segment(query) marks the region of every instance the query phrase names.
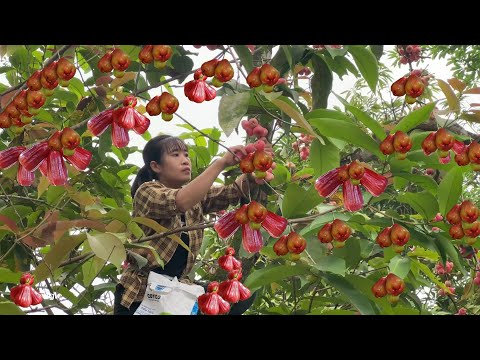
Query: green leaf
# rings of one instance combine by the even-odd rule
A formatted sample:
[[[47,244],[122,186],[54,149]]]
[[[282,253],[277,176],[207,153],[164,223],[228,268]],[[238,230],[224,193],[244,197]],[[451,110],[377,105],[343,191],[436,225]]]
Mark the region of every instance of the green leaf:
[[[288,277],[309,273],[309,267],[301,264],[297,264],[293,266],[289,265],[268,265],[264,268],[255,271],[251,273],[245,281],[244,285],[253,291],[253,290],[265,285],[268,285],[272,283]]]
[[[453,241],[440,233],[433,233],[432,235],[438,240],[436,243],[438,247],[444,250],[444,251],[452,261],[457,268],[467,277],[467,273],[461,261],[460,260],[458,253],[452,242]]]
[[[415,268],[421,271],[432,281],[441,288],[445,290],[448,290],[443,282],[438,280],[438,279],[432,272],[428,267],[428,266],[422,263],[415,259],[412,259],[411,266],[413,271],[414,267]]]
[[[436,196],[438,192],[438,185],[431,177],[422,175],[413,174],[402,172],[396,172],[392,171],[394,175],[394,180],[397,180],[398,178],[402,178],[423,188],[431,193]]]
[[[378,81],[379,74],[378,63],[376,58],[374,54],[368,49],[363,46],[354,45],[356,46],[349,46],[348,50],[352,56],[360,72],[367,82],[372,92],[375,92]]]
[[[330,255],[317,259],[316,264],[313,266],[322,271],[326,271],[343,276],[345,276],[346,267],[345,260],[331,255]]]
[[[306,120],[310,120],[316,118],[326,118],[342,120],[347,122],[350,124],[354,124],[351,118],[343,112],[337,111],[338,110],[324,109],[317,109],[311,111],[305,115]],[[339,97],[338,95],[335,96]]]
[[[411,112],[398,123],[392,131],[392,133],[399,131],[407,132],[422,123],[428,120],[431,113],[435,106],[435,103],[430,103],[417,110]]]
[[[271,186],[274,187],[281,185],[288,182],[290,180],[291,176],[290,172],[285,166],[278,164],[277,164],[276,168],[273,170],[274,178],[270,183]]]
[[[338,275],[325,273],[322,277],[329,283],[334,287],[352,303],[362,315],[371,315],[375,314],[374,304],[369,300],[366,296],[360,292],[349,282],[345,278]]]
[[[317,191],[313,185],[307,191],[300,186],[294,183],[288,184],[288,186],[283,199],[282,206],[282,213],[285,218],[293,218],[297,216],[301,216],[305,214],[323,201],[323,198],[319,196]]]
[[[348,142],[359,146],[371,152],[381,159],[386,157],[380,152],[378,144],[367,134],[358,127],[351,124],[345,121],[339,121],[338,119],[322,118],[317,118],[309,120],[312,125],[318,129],[320,134],[326,136],[347,141]]]
[[[440,213],[445,215],[457,202],[462,192],[463,173],[461,167],[454,167],[445,175],[438,188],[438,192],[439,208]]]
[[[0,215],[4,215],[6,216],[17,223],[22,219],[33,212],[33,209],[30,207],[22,205],[12,205],[0,210]]]
[[[324,174],[330,170],[340,166],[340,152],[329,140],[325,139],[325,145],[322,145],[316,138],[312,143],[310,149],[310,162],[315,171],[314,170],[314,175],[317,177]]]
[[[111,233],[103,233],[93,232],[87,234],[88,243],[95,254],[102,259],[110,262],[120,269],[122,263],[126,258],[126,253],[125,248],[122,242],[118,237]]]
[[[94,256],[83,264],[82,267],[83,279],[83,283],[84,287],[87,287],[92,284],[93,281],[97,276],[105,264],[105,260],[104,260],[97,256]]]
[[[457,114],[460,110],[460,102],[459,100],[452,89],[449,84],[444,81],[440,79],[437,79],[437,81],[438,85],[446,97],[447,101],[448,104],[451,112],[456,112]]]
[[[140,269],[147,265],[148,261],[146,258],[134,252],[129,251],[129,256],[133,257],[135,259],[136,265]],[[163,263],[164,262],[160,259],[162,262],[159,262],[159,263],[163,268]],[[157,255],[158,257],[158,254]]]
[[[123,208],[117,208],[109,211],[106,215],[113,219],[116,219],[120,221],[126,225],[130,222],[131,218],[130,212],[127,210]]]
[[[391,259],[389,265],[390,273],[392,273],[403,279],[407,276],[410,270],[410,265],[411,263],[410,258],[401,256],[402,255],[398,255]]]
[[[298,125],[304,129],[310,134],[316,136],[323,145],[324,143],[322,138],[318,136],[318,135],[304,117],[298,109],[291,101],[291,100],[282,96],[281,98],[271,100],[271,102],[277,106],[281,110],[295,121]]]
[[[232,95],[223,95],[220,101],[218,116],[219,118],[219,124],[222,129],[227,137],[230,136],[233,131],[237,127],[240,122],[242,118],[247,112],[251,94],[250,92],[245,92]]]
[[[128,230],[138,239],[144,236],[146,236],[145,235],[142,229],[134,222],[129,222],[127,226]]]
[[[240,60],[241,64],[244,66],[248,73],[250,73],[253,69],[253,62],[252,55],[250,51],[246,45],[233,45],[233,47]]]
[[[80,98],[86,95],[86,94],[83,82],[81,80],[74,77],[70,81],[68,87],[69,90],[77,94],[78,97]]]
[[[34,272],[35,279],[37,283],[42,281],[46,279],[51,276],[54,270],[57,269],[60,264],[66,255],[83,242],[86,238],[86,234],[80,234],[71,236],[63,237],[56,243],[52,246],[50,252],[47,253],[44,258],[44,261],[40,263],[37,267]]]
[[[290,69],[293,69],[293,62],[292,55],[291,53],[288,45],[280,45],[280,46],[284,53],[287,59]]]
[[[138,243],[129,243],[131,244],[126,244],[126,247],[131,248],[141,248],[150,250],[155,259],[158,264],[162,267],[164,266],[164,262],[160,257],[157,251],[151,246],[146,244]],[[144,266],[146,264],[145,262]],[[130,253],[133,254],[135,253]]]
[[[159,223],[152,219],[143,217],[136,217],[131,220],[149,227],[153,229],[158,233],[168,232],[170,230],[160,225]],[[189,247],[176,235],[172,234],[168,236],[168,237],[176,242],[184,248],[189,252],[191,253],[191,251]]]
[[[18,284],[20,280],[20,278],[22,274],[21,272],[13,272],[10,270],[4,267],[0,268],[0,283],[9,283]]]
[[[210,139],[208,141],[208,150],[211,157],[213,157],[217,155],[219,148],[219,147],[218,143],[215,142]],[[217,128],[213,128],[210,134],[211,139],[220,140],[221,134],[221,133]]]
[[[431,220],[438,212],[438,204],[437,200],[431,193],[427,192],[420,192],[416,193],[409,193],[401,194],[397,196],[397,200],[401,202],[405,203],[409,205],[419,214],[427,221]]]
[[[0,302],[0,315],[26,315],[18,306],[11,302]]]
[[[386,133],[382,126],[374,119],[369,115],[361,110],[351,105],[347,105],[346,108],[349,111],[361,122],[369,129],[373,132],[373,133],[378,139],[383,140],[386,138]]]
[[[314,310],[308,315],[354,315],[357,313],[353,311],[339,309],[331,310],[326,309],[322,308],[318,308]]]
[[[332,72],[327,65],[322,57],[318,56],[312,57],[312,62],[314,74],[311,80],[312,95],[313,105],[313,109],[323,108],[327,108],[328,104],[328,98],[332,88],[333,77]]]

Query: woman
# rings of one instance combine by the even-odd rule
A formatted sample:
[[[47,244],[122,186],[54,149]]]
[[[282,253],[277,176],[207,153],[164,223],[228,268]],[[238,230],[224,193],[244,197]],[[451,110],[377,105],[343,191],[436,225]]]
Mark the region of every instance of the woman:
[[[228,152],[221,158],[215,161],[200,175],[191,182],[191,165],[186,144],[179,138],[161,134],[147,142],[143,152],[144,165],[140,170],[133,184],[131,192],[134,203],[133,217],[147,217],[155,220],[168,229],[190,226],[204,221],[203,215],[225,209],[230,205],[235,205],[248,191],[248,187],[256,185],[252,178],[242,174],[233,184],[224,186],[212,186],[220,173],[227,167],[238,164],[240,160],[234,153],[247,155],[244,146],[240,145],[230,147]],[[148,275],[150,271],[184,280],[193,267],[203,239],[203,230],[194,230],[181,233],[181,240],[190,247],[191,253],[167,237],[161,238],[148,242],[158,253],[164,262],[164,269],[157,263],[151,251],[144,249],[135,249],[135,252],[147,259],[148,263],[140,269],[136,266],[133,258],[127,258],[130,264],[122,276],[115,292],[114,315],[130,315],[134,313],[143,299],[147,284]],[[146,236],[154,235],[156,231],[146,226],[140,225]],[[236,313],[233,306],[231,313]]]

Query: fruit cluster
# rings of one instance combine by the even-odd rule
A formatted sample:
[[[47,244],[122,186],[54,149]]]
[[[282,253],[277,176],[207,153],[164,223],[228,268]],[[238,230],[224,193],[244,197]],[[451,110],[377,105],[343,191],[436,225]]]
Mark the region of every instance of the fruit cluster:
[[[396,158],[400,160],[404,160],[407,156],[407,152],[412,148],[413,143],[410,137],[404,132],[399,130],[400,131],[396,131],[394,135],[390,134],[380,143],[380,151],[385,155],[390,155],[396,152]]]
[[[100,136],[108,127],[110,125],[112,125],[112,132],[111,134],[112,142],[116,147],[121,148],[127,146],[130,139],[128,133],[128,131],[132,129],[140,135],[146,132],[150,125],[150,120],[146,117],[138,112],[134,107],[137,103],[136,97],[129,95],[123,99],[123,107],[103,111],[93,117],[88,121],[87,126],[91,133],[96,136]]]
[[[292,143],[292,147],[295,151],[299,151],[300,155],[300,157],[303,161],[307,160],[310,154],[310,148],[311,142],[316,138],[312,135],[307,135],[302,133],[300,137],[296,141]]]
[[[307,245],[306,241],[304,238],[294,231],[291,231],[288,235],[284,235],[279,238],[275,243],[273,247],[274,252],[279,256],[283,256],[289,253],[297,255],[301,254],[305,249]]]
[[[400,56],[400,60],[399,60],[401,64],[405,64],[419,61],[421,57],[421,47],[418,45],[397,45],[397,51]]]
[[[22,132],[25,125],[31,123],[33,115],[37,115],[46,100],[46,96],[51,96],[54,90],[59,84],[64,87],[68,86],[70,79],[76,74],[76,68],[70,61],[63,57],[53,62],[41,70],[37,70],[31,75],[27,81],[28,90],[22,90],[18,93],[10,104],[0,114],[0,128],[9,128],[13,125],[12,130],[17,133]]]
[[[286,219],[268,210],[261,204],[253,200],[249,204],[245,204],[237,209],[227,213],[215,222],[214,228],[220,238],[225,240],[234,235],[238,228],[242,227],[242,244],[245,250],[250,253],[258,252],[263,246],[263,238],[259,228],[263,227],[269,235],[275,238],[279,238],[286,228],[288,223]]]
[[[212,74],[212,68],[215,76],[216,67],[220,65],[217,59],[214,59],[206,63],[202,64],[202,68],[197,69],[194,74],[194,80],[187,82],[184,87],[184,93],[187,98],[191,101],[198,103],[202,103],[204,101],[208,101],[213,100],[216,96],[216,91],[213,87],[206,83],[208,76],[204,74],[202,69],[206,67],[205,64],[209,63],[211,64],[205,72],[208,74]],[[226,59],[220,68],[219,72],[220,76],[222,76],[231,70],[231,77],[227,76],[228,80],[230,80],[233,76],[233,69],[230,64]],[[217,85],[219,84],[215,82]]]
[[[173,115],[177,110],[179,106],[179,102],[177,98],[173,95],[167,92],[163,92],[160,96],[156,96],[151,99],[148,103],[146,107],[147,113],[151,116],[156,116],[162,113],[162,120],[169,121],[173,119]]]
[[[405,244],[409,241],[410,237],[410,233],[407,229],[402,226],[398,224],[395,224],[390,227],[385,228],[377,235],[376,242],[379,245],[383,248],[390,247],[393,243],[393,248],[395,252],[399,253],[403,251]]]
[[[443,275],[448,274],[452,272],[454,266],[453,262],[447,261],[446,260],[445,268],[440,262],[435,265],[435,270],[438,275]]]
[[[259,124],[258,120],[255,118],[251,118],[247,120],[242,120],[241,123],[242,128],[244,129],[249,137],[256,136],[257,138],[266,137],[268,134],[268,129],[264,128],[263,126]]]
[[[202,47],[202,46],[206,46],[208,50],[212,50],[211,51],[218,49],[221,45],[193,45],[194,48],[198,49]]]
[[[438,291],[438,295],[441,296],[447,296],[447,294],[453,295],[454,293],[455,295],[455,289],[452,285],[451,281],[450,280],[446,280],[444,284],[449,290],[449,292],[447,292],[443,289],[441,287]]]
[[[130,57],[124,51],[119,48],[115,48],[114,50],[109,51],[98,61],[97,66],[100,71],[104,73],[110,73],[113,69],[115,78],[120,78],[124,76],[126,71],[129,66],[131,62]]]
[[[273,158],[270,152],[265,151],[265,143],[263,140],[259,140],[253,144],[248,144],[245,149],[248,155],[238,154],[241,160],[239,164],[240,169],[244,173],[253,173],[255,177],[256,183],[262,184],[263,180],[268,181],[273,180],[274,176],[272,171],[276,166],[274,162],[273,163]]]
[[[10,293],[10,297],[13,302],[17,305],[23,307],[28,307],[32,305],[36,305],[40,304],[43,300],[43,298],[41,294],[33,288],[34,280],[34,276],[29,273],[23,273],[20,279],[20,285],[11,288]]]
[[[280,78],[280,73],[276,68],[269,64],[264,64],[260,67],[254,67],[247,77],[246,81],[250,88],[256,88],[262,86],[262,90],[266,93],[272,92],[274,85],[276,85]]]
[[[307,67],[303,67],[303,68],[299,70],[297,74],[300,75],[302,75],[307,76],[311,74],[311,70]]]
[[[17,181],[22,186],[31,186],[34,180],[34,172],[37,168],[47,178],[52,185],[63,185],[67,183],[68,177],[67,169],[64,162],[63,158],[67,160],[78,170],[82,171],[87,168],[92,158],[92,154],[87,150],[80,147],[80,137],[78,133],[70,128],[64,128],[63,130],[57,131],[46,141],[35,144],[28,149],[22,146],[17,146],[0,151],[0,169],[6,169],[19,162],[19,166],[17,172]]]
[[[352,232],[351,228],[347,224],[341,220],[335,219],[332,223],[328,223],[323,226],[317,233],[317,237],[321,242],[326,244],[333,242],[334,248],[341,248],[345,246],[345,242],[350,236]]]
[[[417,98],[422,95],[428,83],[430,76],[428,75],[422,76],[423,70],[416,69],[411,72],[408,77],[406,76],[402,77],[396,81],[391,85],[391,91],[394,96],[400,97],[405,95],[405,102],[409,104],[415,103]]]
[[[141,62],[145,64],[151,63],[153,60],[155,68],[161,69],[165,68],[167,62],[171,57],[173,53],[172,48],[168,45],[145,45],[139,53],[138,57]]]
[[[478,234],[480,236],[480,222],[477,221],[479,214],[479,209],[470,200],[466,200],[461,203],[453,206],[446,216],[447,221],[452,225],[448,232],[453,239],[459,240],[466,237],[465,241],[468,245],[472,245],[476,242]]]
[[[385,277],[380,278],[372,287],[371,290],[375,297],[379,298],[383,297],[387,295],[387,300],[392,304],[397,303],[399,299],[399,295],[404,291],[405,287],[404,280],[392,273],[390,273]]]
[[[225,254],[218,259],[218,262],[221,267],[228,272],[228,279],[220,283],[214,281],[209,284],[206,293],[198,297],[198,302],[199,308],[204,315],[210,315],[227,314],[230,310],[230,303],[236,303],[248,299],[251,295],[250,290],[241,283],[242,273],[241,262],[234,257],[235,251],[232,247],[228,247],[225,252]]]

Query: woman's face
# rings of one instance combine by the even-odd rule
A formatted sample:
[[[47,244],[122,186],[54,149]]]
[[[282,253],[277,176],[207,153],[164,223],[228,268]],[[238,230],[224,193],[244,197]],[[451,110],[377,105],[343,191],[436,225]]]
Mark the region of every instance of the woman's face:
[[[178,149],[164,155],[161,164],[154,162],[151,163],[151,167],[157,174],[159,181],[169,188],[178,188],[185,184],[191,180],[191,161],[186,150]]]

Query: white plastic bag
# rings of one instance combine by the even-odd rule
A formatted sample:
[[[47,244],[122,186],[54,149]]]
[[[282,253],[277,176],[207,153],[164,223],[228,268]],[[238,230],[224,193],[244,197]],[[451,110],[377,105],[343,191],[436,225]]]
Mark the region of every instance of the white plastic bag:
[[[144,298],[134,315],[158,315],[162,314],[185,315],[196,315],[198,311],[197,297],[205,293],[204,287],[197,285],[190,285],[179,282],[177,278],[171,278],[171,277],[153,272],[150,272],[147,282],[147,287]]]

